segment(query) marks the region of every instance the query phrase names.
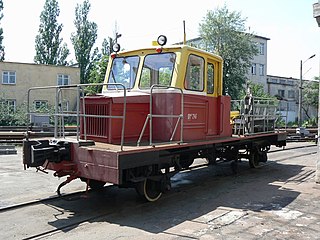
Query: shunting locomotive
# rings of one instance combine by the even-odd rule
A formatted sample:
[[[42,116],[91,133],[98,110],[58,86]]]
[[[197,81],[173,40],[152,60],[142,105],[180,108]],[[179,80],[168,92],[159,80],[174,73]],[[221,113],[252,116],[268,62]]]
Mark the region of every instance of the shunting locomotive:
[[[235,171],[239,159],[247,159],[250,167],[257,168],[262,162],[267,162],[267,153],[272,145],[279,147],[286,146],[286,133],[275,130],[275,122],[277,118],[276,100],[254,98],[249,92],[243,101],[231,102],[230,96],[224,95],[222,90],[223,82],[222,73],[223,59],[217,55],[186,45],[178,45],[166,46],[166,37],[162,35],[158,39],[158,45],[146,48],[128,51],[119,51],[121,47],[117,44],[109,60],[104,83],[91,85],[101,87],[101,93],[93,95],[86,94],[87,84],[30,88],[28,92],[28,104],[36,92],[54,89],[56,106],[52,115],[54,122],[54,137],[34,139],[27,134],[23,148],[23,162],[26,167],[34,167],[40,170],[54,170],[54,176],[67,178],[58,188],[58,194],[62,186],[77,178],[84,180],[91,189],[100,189],[107,183],[123,187],[133,187],[146,201],[155,201],[171,188],[170,178],[179,172],[190,168],[196,158],[205,158],[208,165],[222,161],[230,161]],[[76,111],[67,111],[61,107],[65,91],[76,91]],[[66,136],[64,131],[66,121],[71,118],[77,123],[77,136]],[[28,106],[30,116],[39,115]],[[236,106],[236,111],[231,111],[231,105]]]

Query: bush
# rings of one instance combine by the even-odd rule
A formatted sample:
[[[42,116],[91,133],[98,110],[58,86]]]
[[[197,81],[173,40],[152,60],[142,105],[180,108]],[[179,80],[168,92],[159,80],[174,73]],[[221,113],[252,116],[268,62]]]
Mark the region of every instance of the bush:
[[[30,122],[29,117],[27,114],[27,105],[23,104],[17,107],[15,111],[12,107],[7,104],[3,102],[0,105],[0,126],[27,126]],[[50,114],[50,124],[53,124],[54,118],[53,119],[54,108],[51,106],[42,106],[38,109],[30,109],[30,111],[38,113],[41,113]]]

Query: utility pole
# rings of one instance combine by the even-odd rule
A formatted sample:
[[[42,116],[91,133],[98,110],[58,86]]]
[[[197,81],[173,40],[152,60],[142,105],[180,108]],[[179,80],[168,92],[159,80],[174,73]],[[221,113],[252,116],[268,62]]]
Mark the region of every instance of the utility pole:
[[[319,142],[320,138],[320,79],[319,81],[319,93],[318,112],[318,140],[318,150],[316,166],[316,174],[315,179],[316,183],[320,183],[320,140]],[[318,3],[313,4],[313,16],[316,20],[319,28],[320,26],[320,0],[318,2]],[[320,76],[320,65],[319,67],[319,78]]]
[[[302,76],[302,67],[303,63],[301,59],[300,64],[300,74],[299,89],[299,93],[298,110],[298,127],[301,128],[302,126],[302,88],[303,84],[302,81],[303,83]]]
[[[300,61],[300,75],[299,90],[299,94],[298,111],[298,127],[301,128],[302,126],[302,97],[303,81],[303,73],[302,68],[303,70],[303,64],[309,60],[317,55],[314,54],[304,61],[305,62]]]

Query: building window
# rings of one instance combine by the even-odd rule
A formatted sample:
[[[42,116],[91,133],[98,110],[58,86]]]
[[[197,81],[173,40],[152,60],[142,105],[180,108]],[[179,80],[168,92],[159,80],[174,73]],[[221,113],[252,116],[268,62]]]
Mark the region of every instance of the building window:
[[[16,84],[16,72],[12,71],[3,71],[2,74],[2,84]]]
[[[296,102],[288,102],[288,111],[296,111]]]
[[[253,63],[251,67],[251,73],[252,75],[256,75],[256,63]]]
[[[295,90],[288,90],[288,98],[294,99],[295,97]]]
[[[264,51],[265,45],[264,43],[259,43],[259,51],[260,55],[264,55]]]
[[[292,80],[287,80],[287,84],[290,85],[294,85],[294,81]]]
[[[288,82],[286,80],[282,79],[280,79],[280,84],[284,85]]]
[[[64,100],[60,103],[60,107],[61,109],[60,110],[64,112],[68,112],[69,110],[69,101],[65,100]]]
[[[9,113],[15,112],[16,110],[16,100],[12,99],[8,99],[4,100],[0,100],[1,107],[4,109],[7,109]]]
[[[59,74],[58,73],[57,80],[57,85],[61,86],[62,85],[69,85],[70,83],[70,77],[69,75]]]
[[[6,100],[6,103],[8,107],[8,110],[11,112],[15,112],[16,110],[16,100]]]
[[[278,83],[278,80],[274,78],[267,78],[267,82],[270,83],[276,83],[274,84]]]
[[[48,104],[48,102],[44,100],[36,100],[35,99],[34,104],[35,109],[46,108],[47,108]]]
[[[278,96],[282,97],[283,99],[285,96],[285,90],[278,89]]]
[[[279,110],[282,111],[287,111],[288,109],[288,102],[284,101],[281,101],[279,105]]]
[[[185,82],[185,88],[189,90],[202,91],[203,91],[204,87],[203,80],[204,82],[204,59],[198,56],[192,55],[190,55],[188,61]]]
[[[264,72],[265,72],[264,68],[264,64],[260,64],[259,67],[259,72],[260,76],[264,76]]]

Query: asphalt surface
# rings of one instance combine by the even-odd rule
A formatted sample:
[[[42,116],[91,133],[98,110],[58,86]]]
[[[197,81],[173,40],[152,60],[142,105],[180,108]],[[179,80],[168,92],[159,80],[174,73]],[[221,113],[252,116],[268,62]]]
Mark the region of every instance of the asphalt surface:
[[[300,239],[320,239],[320,185],[315,183],[314,178],[317,147],[310,143],[289,143],[287,148],[307,145],[311,147],[269,153],[269,161],[259,169],[250,169],[246,161],[240,162],[238,175],[233,175],[229,163],[183,172],[173,177],[172,182],[173,189],[155,203],[146,203],[140,200],[133,189],[120,189],[114,186],[106,186],[103,191],[84,193],[86,185],[77,179],[62,189],[62,193],[80,192],[80,194],[69,198],[63,198],[49,203],[36,205],[0,212],[0,239]],[[56,187],[65,179],[58,179],[52,176],[52,171],[48,174],[37,172],[33,169],[23,170],[21,155],[21,148],[17,147],[18,155],[0,155],[0,208],[6,207],[55,195]]]

